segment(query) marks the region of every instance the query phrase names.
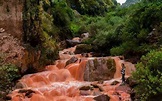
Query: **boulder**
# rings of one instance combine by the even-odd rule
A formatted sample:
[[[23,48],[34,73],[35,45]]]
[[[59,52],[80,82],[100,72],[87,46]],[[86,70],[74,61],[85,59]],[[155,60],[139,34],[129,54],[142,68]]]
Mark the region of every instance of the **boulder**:
[[[78,89],[80,90],[92,90],[94,88],[91,86],[83,86]]]
[[[94,97],[94,100],[97,101],[109,101],[110,99],[111,98],[107,95],[101,94],[103,95],[100,95],[96,97]]]
[[[67,39],[66,41],[67,45],[67,47],[72,47],[76,45],[81,43],[81,41],[77,40],[71,40]]]
[[[83,42],[89,38],[89,33],[83,33],[82,35],[81,33],[81,37],[82,39],[81,38],[82,42]]]
[[[72,63],[75,63],[78,59],[78,58],[74,56],[67,61],[65,66],[66,66]]]
[[[124,84],[122,85],[121,85],[115,88],[116,91],[124,91],[122,92],[130,93],[132,91],[130,87],[128,86],[130,85]]]
[[[31,98],[33,93],[34,93],[36,92],[30,89],[21,89],[23,90],[19,90],[18,93],[25,93],[25,97],[26,96],[29,98]]]
[[[112,58],[108,57],[99,57],[95,58],[90,58],[87,62],[85,69],[84,76],[84,80],[87,81],[98,81],[109,80],[113,78],[114,76],[115,70],[116,72],[115,62]]]
[[[18,89],[25,88],[25,86],[22,82],[18,82],[18,84],[17,82],[14,88],[14,89]]]
[[[119,81],[114,81],[110,84],[112,85],[116,85],[119,84]]]
[[[92,51],[92,46],[87,44],[79,44],[76,46],[76,50],[73,52],[76,54],[87,53]]]

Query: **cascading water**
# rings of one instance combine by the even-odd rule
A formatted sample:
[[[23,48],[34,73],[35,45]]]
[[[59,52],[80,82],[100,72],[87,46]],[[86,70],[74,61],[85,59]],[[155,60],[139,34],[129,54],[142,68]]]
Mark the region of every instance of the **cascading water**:
[[[127,77],[131,75],[132,71],[136,70],[135,69],[133,64],[129,62],[126,62],[118,57],[84,57],[80,54],[76,54],[76,56],[74,53],[76,46],[69,48],[59,52],[60,58],[60,60],[56,60],[54,65],[50,65],[45,67],[46,71],[33,74],[30,74],[26,75],[20,79],[18,84],[16,85],[22,87],[21,89],[17,89],[12,92],[12,93],[8,95],[11,99],[11,101],[96,101],[94,100],[101,101],[131,101],[130,94],[125,91],[130,90],[130,88],[125,86],[124,90],[123,91],[120,87],[121,77],[121,63],[124,63],[126,67],[126,75]],[[70,63],[71,64],[66,64],[68,60],[69,60],[73,57],[78,58],[75,61]],[[116,81],[118,83],[114,84],[112,84]]]

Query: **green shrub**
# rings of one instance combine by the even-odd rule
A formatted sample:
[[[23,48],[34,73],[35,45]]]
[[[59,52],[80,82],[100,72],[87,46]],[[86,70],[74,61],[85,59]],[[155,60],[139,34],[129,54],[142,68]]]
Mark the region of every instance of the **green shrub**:
[[[74,23],[71,23],[70,25],[70,29],[73,35],[73,36],[77,35],[81,27],[78,25]]]
[[[12,90],[12,88],[14,85],[14,81],[20,77],[20,75],[18,67],[12,64],[2,64],[4,65],[0,65],[0,75],[1,73],[0,78],[0,89],[1,91],[10,92],[8,91]]]
[[[111,0],[77,0],[79,1],[73,0],[67,0],[67,1],[71,7],[72,8],[76,10],[81,14],[86,14],[94,16],[97,15],[101,15],[108,11],[109,8],[113,7],[115,2],[114,2]]]
[[[162,94],[162,62],[161,64],[162,60],[162,50],[156,51],[155,50],[150,52],[145,56],[144,55],[141,59],[141,63],[140,61],[136,66],[136,72],[133,73],[133,78],[138,82],[138,86],[135,89],[137,93],[140,97],[141,100],[144,101],[153,101],[149,99],[155,98],[153,99],[156,100],[156,99],[155,95],[156,96],[160,94]]]

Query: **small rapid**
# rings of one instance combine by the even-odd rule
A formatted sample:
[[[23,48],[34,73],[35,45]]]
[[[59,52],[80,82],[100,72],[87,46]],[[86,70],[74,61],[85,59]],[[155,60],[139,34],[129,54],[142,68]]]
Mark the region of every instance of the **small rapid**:
[[[49,65],[45,67],[45,71],[37,73],[25,75],[19,81],[16,86],[17,88],[8,95],[11,99],[11,101],[131,101],[129,91],[131,91],[131,88],[127,85],[125,85],[121,86],[121,66],[122,62],[125,65],[126,69],[126,78],[128,78],[135,69],[134,64],[121,60],[119,56],[111,57],[110,56],[106,57],[94,57],[89,53],[88,52],[86,57],[81,54],[74,54],[75,50],[77,46],[76,46],[66,49],[65,49],[59,52],[59,56],[60,58],[54,62],[54,65]]]

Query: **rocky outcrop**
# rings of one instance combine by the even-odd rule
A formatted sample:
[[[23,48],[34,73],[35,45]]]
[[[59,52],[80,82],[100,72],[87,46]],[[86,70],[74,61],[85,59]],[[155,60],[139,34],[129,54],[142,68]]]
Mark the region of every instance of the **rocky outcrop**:
[[[109,57],[99,57],[97,58],[91,58],[87,61],[86,68],[84,74],[84,80],[87,81],[95,81],[108,80],[113,78],[116,70],[115,67],[115,63],[113,59]]]
[[[81,43],[81,41],[77,40],[71,40],[67,39],[66,41],[67,45],[67,47],[72,47],[76,45]]]
[[[22,35],[22,23],[23,25],[22,20],[23,20],[22,17],[23,4],[23,0],[1,0],[0,3],[0,28],[4,28],[6,33],[8,33],[20,39],[21,39]]]
[[[91,52],[92,50],[92,46],[91,45],[83,44],[78,44],[77,46],[76,44],[76,49],[74,53],[77,54]]]

